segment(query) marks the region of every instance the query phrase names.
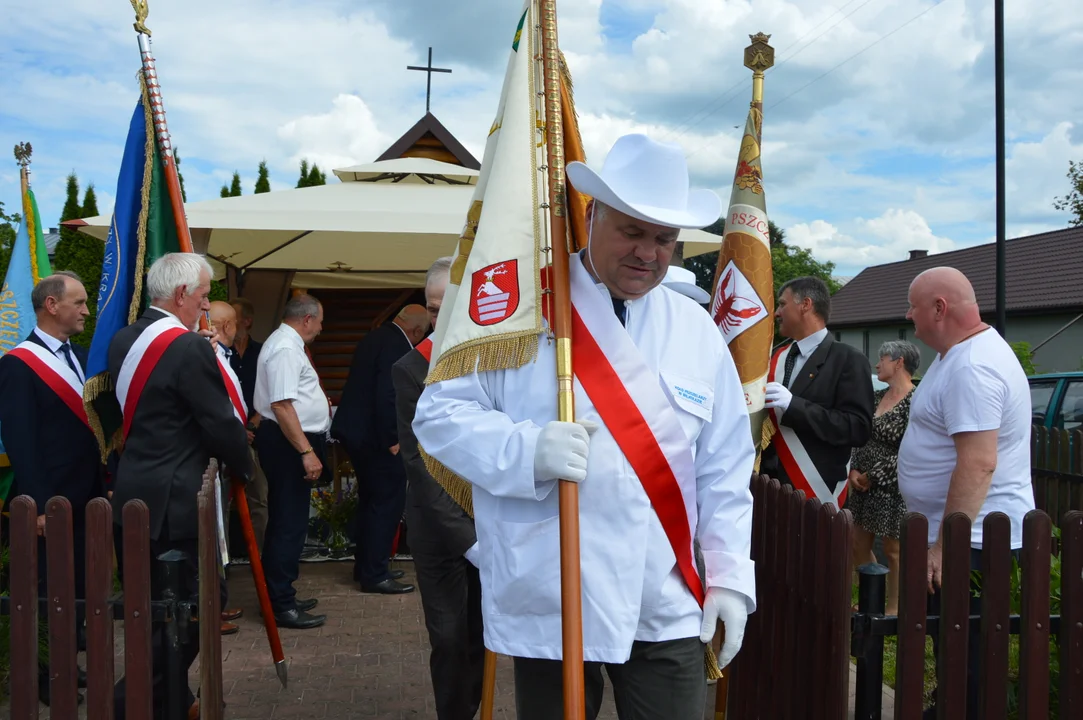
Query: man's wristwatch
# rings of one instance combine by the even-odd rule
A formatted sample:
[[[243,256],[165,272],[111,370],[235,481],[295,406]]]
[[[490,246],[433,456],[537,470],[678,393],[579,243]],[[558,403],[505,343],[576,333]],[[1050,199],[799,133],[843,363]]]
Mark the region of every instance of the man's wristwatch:
[[[305,455],[313,452],[313,448],[311,446],[307,448],[307,449],[300,452],[300,455]]]

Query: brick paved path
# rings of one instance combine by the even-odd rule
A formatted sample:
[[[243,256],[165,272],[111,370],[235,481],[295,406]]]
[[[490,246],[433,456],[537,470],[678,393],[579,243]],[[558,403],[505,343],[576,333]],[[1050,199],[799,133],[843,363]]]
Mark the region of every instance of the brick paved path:
[[[352,567],[347,563],[303,563],[297,586],[299,598],[319,597],[319,611],[328,614],[328,623],[317,630],[281,630],[281,637],[289,664],[289,688],[282,689],[273,668],[248,567],[235,565],[230,572],[230,606],[245,609],[238,634],[223,638],[223,682],[229,720],[278,720],[285,717],[318,720],[385,720],[434,719],[431,684],[427,668],[428,646],[419,595],[389,596],[361,594],[350,579]],[[499,659],[494,720],[515,720],[511,662],[506,658]],[[608,685],[599,720],[617,719]],[[117,623],[117,677],[123,673],[122,625]],[[893,716],[893,694],[885,687],[883,717]],[[710,688],[705,720],[713,720],[714,687]],[[413,581],[412,562],[395,564],[406,572],[406,581]],[[192,667],[191,686],[198,687],[198,662]],[[6,704],[0,704],[0,718],[11,714]],[[851,719],[853,715],[853,669],[851,665]],[[42,707],[41,720],[49,720],[49,709]],[[87,717],[84,705],[79,717]]]

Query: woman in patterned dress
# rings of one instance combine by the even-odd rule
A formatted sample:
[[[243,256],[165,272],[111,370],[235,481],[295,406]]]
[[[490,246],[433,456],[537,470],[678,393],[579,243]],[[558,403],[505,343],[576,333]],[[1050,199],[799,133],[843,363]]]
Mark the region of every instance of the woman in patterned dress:
[[[912,377],[920,365],[919,349],[911,343],[900,340],[886,342],[881,346],[876,370],[878,379],[888,383],[888,388],[875,392],[876,407],[871,436],[867,444],[853,450],[849,479],[850,489],[847,507],[853,514],[856,527],[853,554],[854,567],[876,561],[873,546],[876,537],[881,537],[889,568],[887,583],[886,613],[896,616],[898,606],[899,530],[906,507],[898,488],[897,459],[899,447],[907,426],[913,387]]]

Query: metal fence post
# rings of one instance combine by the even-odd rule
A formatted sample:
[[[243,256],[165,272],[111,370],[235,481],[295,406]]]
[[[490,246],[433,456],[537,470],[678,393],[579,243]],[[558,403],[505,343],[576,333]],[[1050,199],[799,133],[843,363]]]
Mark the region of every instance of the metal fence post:
[[[184,720],[187,716],[187,697],[188,687],[187,668],[184,662],[184,645],[191,641],[186,631],[188,622],[187,609],[182,606],[180,600],[183,592],[182,569],[188,559],[186,554],[177,550],[171,550],[158,557],[162,595],[161,599],[169,604],[169,619],[163,623],[165,645],[163,649],[164,661],[164,689],[165,697],[161,706],[168,720]]]
[[[855,720],[878,720],[881,716],[884,641],[883,636],[871,632],[871,617],[884,617],[886,605],[886,577],[889,571],[887,567],[876,563],[869,563],[858,567],[858,613],[855,619],[850,653],[856,658]]]

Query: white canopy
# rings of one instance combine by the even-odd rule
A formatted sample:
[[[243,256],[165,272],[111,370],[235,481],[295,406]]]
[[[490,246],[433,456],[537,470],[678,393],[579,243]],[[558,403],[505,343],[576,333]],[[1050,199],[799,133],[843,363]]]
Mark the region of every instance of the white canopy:
[[[196,249],[237,270],[274,270],[294,272],[292,286],[307,288],[392,288],[423,287],[426,270],[436,258],[453,253],[462,229],[479,172],[468,168],[419,157],[406,157],[333,170],[342,183],[189,203],[185,207]],[[722,238],[697,230],[684,230],[685,258],[718,249]],[[108,234],[110,216],[84,219],[80,230],[104,240]]]

